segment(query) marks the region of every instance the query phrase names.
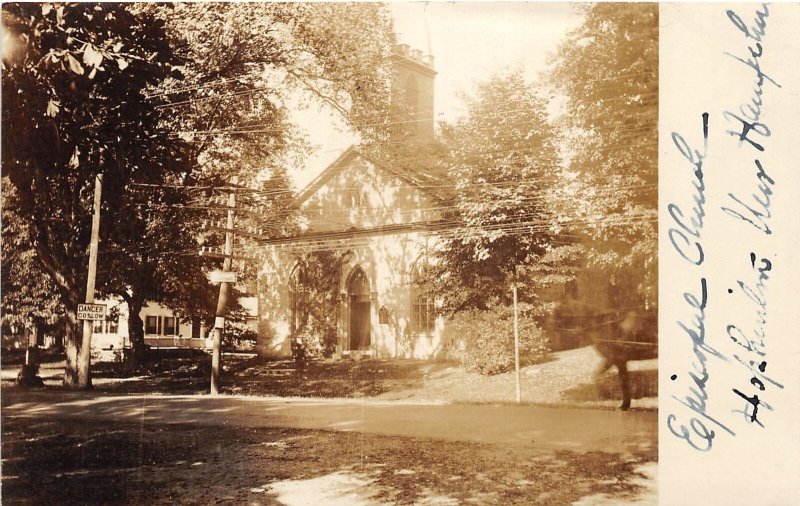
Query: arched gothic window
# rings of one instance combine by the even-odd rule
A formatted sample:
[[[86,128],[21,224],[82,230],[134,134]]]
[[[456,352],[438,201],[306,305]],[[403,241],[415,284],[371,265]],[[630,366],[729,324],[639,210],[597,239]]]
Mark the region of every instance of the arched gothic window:
[[[303,328],[307,320],[308,313],[307,306],[306,282],[304,270],[298,265],[294,267],[289,279],[289,292],[291,316],[290,325],[291,334],[294,335]]]
[[[405,88],[405,102],[406,104],[409,122],[407,123],[408,129],[411,134],[415,134],[418,130],[419,110],[419,87],[415,76],[409,75],[406,81]]]
[[[406,105],[408,108],[408,112],[413,115],[412,117],[416,118],[416,116],[419,112],[419,88],[415,75],[409,75],[405,85]]]
[[[433,296],[425,289],[424,282],[429,266],[427,256],[423,254],[413,265],[411,271],[411,293],[412,297],[411,320],[411,331],[415,333],[432,333],[435,329],[435,325],[436,315]]]

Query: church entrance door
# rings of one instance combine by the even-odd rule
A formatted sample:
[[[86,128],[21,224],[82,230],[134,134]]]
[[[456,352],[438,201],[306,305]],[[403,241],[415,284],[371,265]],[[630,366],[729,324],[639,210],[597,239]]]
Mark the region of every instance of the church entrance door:
[[[349,324],[350,350],[365,350],[369,349],[371,342],[371,313],[369,293],[369,285],[366,276],[362,270],[358,269],[351,276],[347,286],[349,299],[349,313],[350,311]]]

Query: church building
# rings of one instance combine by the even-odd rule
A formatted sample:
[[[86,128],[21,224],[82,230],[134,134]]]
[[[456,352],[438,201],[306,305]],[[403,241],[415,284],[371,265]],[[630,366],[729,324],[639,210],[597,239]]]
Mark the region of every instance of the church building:
[[[300,258],[310,253],[324,251],[335,265],[322,266],[333,272],[331,287],[324,302],[335,352],[339,356],[401,357],[430,358],[444,352],[443,319],[435,314],[436,302],[425,295],[416,282],[417,272],[427,264],[427,253],[437,240],[433,231],[442,226],[442,183],[416,167],[414,162],[395,164],[363,148],[352,146],[317,176],[297,197],[295,202],[301,216],[302,232],[293,237],[273,240],[267,245],[258,281],[260,321],[258,351],[266,355],[287,355],[290,351],[290,338],[304,334],[309,318],[308,303],[312,295],[307,288],[309,274]],[[434,142],[434,77],[433,57],[397,44],[392,51],[393,74],[392,95],[392,141],[402,139],[404,153],[420,153]]]

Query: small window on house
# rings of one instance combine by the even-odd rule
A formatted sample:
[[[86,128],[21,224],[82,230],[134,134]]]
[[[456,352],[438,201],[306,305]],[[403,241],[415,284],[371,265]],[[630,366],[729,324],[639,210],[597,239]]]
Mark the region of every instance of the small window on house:
[[[435,316],[433,302],[430,298],[424,295],[420,295],[415,298],[412,307],[412,331],[418,333],[429,333],[434,331],[435,325]]]
[[[146,316],[145,323],[145,333],[151,335],[155,335],[159,334],[158,316]]]
[[[176,321],[176,317],[163,317],[163,323],[164,335],[168,336],[172,336],[177,334]]]
[[[199,318],[193,318],[191,322],[191,339],[201,339],[201,324]]]
[[[94,322],[93,320],[92,331],[94,333],[103,333],[103,325],[104,321],[102,320],[95,320]]]
[[[106,321],[107,329],[107,333],[112,334],[117,334],[118,332],[118,322],[116,321],[108,321],[107,323]]]

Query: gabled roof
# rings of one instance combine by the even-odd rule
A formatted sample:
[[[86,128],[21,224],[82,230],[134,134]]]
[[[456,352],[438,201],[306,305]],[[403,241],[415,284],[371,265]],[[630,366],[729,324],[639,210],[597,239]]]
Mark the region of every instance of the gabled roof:
[[[411,186],[420,190],[437,202],[443,202],[445,199],[441,193],[436,191],[436,186],[445,184],[434,177],[419,173],[410,173],[386,164],[367,154],[355,146],[351,146],[326,168],[300,192],[294,202],[294,206],[298,208],[317,191],[345,168],[354,158],[359,157],[370,162],[376,167]]]

